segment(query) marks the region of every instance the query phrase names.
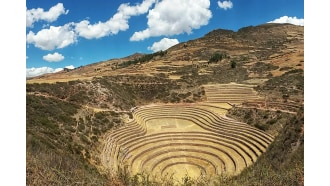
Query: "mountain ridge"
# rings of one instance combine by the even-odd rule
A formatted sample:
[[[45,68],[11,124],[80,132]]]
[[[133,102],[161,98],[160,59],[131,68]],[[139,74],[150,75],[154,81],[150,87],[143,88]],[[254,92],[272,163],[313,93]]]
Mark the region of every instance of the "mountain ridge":
[[[243,27],[236,32],[231,30],[221,29],[221,28],[210,31],[202,37],[177,44],[165,50],[168,53],[162,57],[154,58],[153,61],[157,60],[157,59],[165,61],[202,61],[209,60],[214,53],[219,52],[224,52],[233,57],[243,55],[249,55],[258,60],[266,60],[275,53],[285,49],[294,42],[296,43],[303,42],[303,26],[298,26],[290,24],[284,24],[268,23],[263,25]],[[119,64],[129,61],[135,60],[147,55],[153,55],[149,54],[134,53],[134,54],[121,58],[117,58],[93,63],[70,70],[62,71],[56,73],[46,74],[35,77],[29,78],[27,82],[38,79],[42,83],[42,79],[51,81],[52,80],[58,79],[59,81],[79,79],[90,79],[95,76],[117,75],[116,71]],[[303,51],[303,48],[298,49]]]

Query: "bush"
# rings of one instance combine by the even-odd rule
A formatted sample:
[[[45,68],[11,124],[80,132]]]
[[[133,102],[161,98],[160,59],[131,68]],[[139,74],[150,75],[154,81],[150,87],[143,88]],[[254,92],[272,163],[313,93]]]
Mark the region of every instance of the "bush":
[[[236,68],[237,62],[234,60],[232,60],[231,63],[231,68]]]
[[[216,62],[221,61],[225,56],[226,58],[226,54],[220,53],[216,53],[214,54],[213,54],[211,58],[210,58],[208,62],[211,63],[218,63]]]

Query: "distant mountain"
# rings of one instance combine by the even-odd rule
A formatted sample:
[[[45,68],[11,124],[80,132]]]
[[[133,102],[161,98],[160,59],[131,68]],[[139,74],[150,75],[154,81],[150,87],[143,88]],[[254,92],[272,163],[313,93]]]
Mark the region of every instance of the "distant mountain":
[[[304,27],[288,24],[281,24],[270,23],[262,25],[245,27],[240,29],[236,32],[229,30],[220,29],[214,30],[208,33],[203,37],[185,42],[180,43],[166,50],[166,55],[159,56],[155,55],[152,58],[153,63],[144,64],[151,67],[158,64],[154,61],[189,61],[196,62],[207,61],[216,53],[224,53],[232,59],[238,58],[245,56],[252,60],[268,62],[274,62],[281,67],[286,65],[284,62],[287,59],[279,60],[283,58],[290,58],[290,56],[303,56],[304,46]],[[91,78],[97,76],[109,76],[125,73],[137,73],[130,70],[126,71],[119,67],[121,63],[131,61],[133,65],[142,64],[137,61],[144,56],[151,58],[150,54],[136,53],[120,59],[110,59],[106,61],[99,62],[80,67],[69,71],[62,71],[57,73],[47,74],[32,78],[27,80],[32,82],[38,79],[37,81],[53,81],[57,79],[60,81]],[[274,73],[274,75],[281,74],[285,71]],[[292,64],[288,64],[289,66],[296,65],[297,61]],[[127,62],[125,67],[131,68]],[[303,64],[299,68],[303,68]]]

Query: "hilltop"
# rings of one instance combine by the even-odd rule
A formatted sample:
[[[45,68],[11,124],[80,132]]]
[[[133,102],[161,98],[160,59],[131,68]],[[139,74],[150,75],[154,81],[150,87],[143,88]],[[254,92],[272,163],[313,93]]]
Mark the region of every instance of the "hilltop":
[[[248,77],[262,78],[267,76],[279,76],[292,69],[303,69],[304,65],[303,61],[304,59],[304,27],[287,24],[276,24],[272,23],[262,25],[246,27],[240,29],[236,32],[229,30],[218,29],[210,32],[201,38],[185,42],[180,43],[166,50],[164,54],[160,55],[157,52],[153,54],[144,54],[136,53],[124,58],[118,59],[112,59],[80,67],[73,70],[63,71],[57,73],[44,75],[32,78],[26,82],[67,81],[81,79],[90,79],[94,77],[124,75],[137,75],[139,74],[152,76],[161,73],[175,76],[171,69],[184,66],[188,66],[193,64],[204,68],[199,68],[198,73],[208,72],[210,68],[205,68],[205,63],[216,53],[227,54],[222,62],[235,61],[242,65],[242,67],[248,70]],[[255,68],[264,68],[262,66],[266,67],[260,72]],[[132,62],[130,65],[124,64],[128,62]],[[270,66],[278,66],[270,69]],[[144,62],[139,62],[140,58]]]
[[[287,24],[262,24],[264,25],[244,27],[236,31],[220,29],[211,31],[201,38],[180,43],[166,50],[148,54],[135,53],[124,58],[108,60],[91,64],[74,69],[39,76],[27,80],[26,88],[27,108],[26,128],[27,134],[27,185],[174,185],[179,183],[185,185],[303,185],[304,181],[304,35],[304,27]],[[173,170],[180,172],[171,176]]]

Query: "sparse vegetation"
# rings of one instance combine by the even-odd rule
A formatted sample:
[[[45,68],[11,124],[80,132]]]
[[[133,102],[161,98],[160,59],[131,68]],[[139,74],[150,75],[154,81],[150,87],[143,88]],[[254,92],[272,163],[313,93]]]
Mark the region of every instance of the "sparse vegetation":
[[[269,147],[268,151],[261,156],[255,164],[245,170],[239,175],[235,177],[225,180],[224,185],[294,185],[304,185],[304,134],[303,130],[304,126],[304,120],[303,109],[300,109],[296,116],[291,117],[287,118],[285,123],[279,133],[277,137],[274,141]]]
[[[160,52],[156,52],[151,54],[147,54],[139,58],[134,60],[130,60],[119,64],[119,68],[124,68],[131,65],[135,65],[139,63],[141,64],[144,63],[148,62],[154,58],[154,57],[158,56],[162,57],[166,55],[167,51],[158,51]]]
[[[204,37],[174,46],[167,50],[145,55],[139,54],[120,60],[112,60],[67,71],[61,75],[56,74],[29,79],[26,88],[26,185],[259,185],[304,185],[304,81],[303,58],[303,28],[291,25],[267,24],[259,26],[242,28],[237,32],[226,30],[214,30]],[[177,163],[184,163],[199,156],[200,175],[192,175],[180,169],[178,173],[182,178],[164,170],[171,166],[184,167]],[[233,82],[242,84],[257,82],[255,88],[247,88],[239,85],[239,91],[228,84]],[[152,166],[166,167],[157,180],[153,174]],[[157,149],[152,144],[157,144],[160,151],[150,157],[146,156],[152,148]],[[238,173],[234,176],[224,173],[221,166]],[[161,132],[148,133],[151,126],[162,128]],[[170,154],[181,148],[180,152],[169,157],[161,153]],[[163,125],[151,125],[156,120]],[[222,162],[216,157],[227,157]],[[130,164],[135,165],[139,168],[131,169]],[[80,75],[81,80],[71,79]],[[296,34],[287,38],[287,33]],[[181,130],[179,124],[187,128]],[[245,167],[240,170],[233,167]],[[200,165],[204,160],[207,164]],[[188,130],[195,125],[194,130]],[[42,83],[29,83],[34,81]]]
[[[214,53],[211,58],[210,58],[208,62],[211,63],[215,63],[223,61],[221,60],[227,57],[227,54],[225,53],[220,53],[216,52],[218,53]]]
[[[237,107],[229,110],[227,115],[238,120],[246,123],[257,128],[275,136],[281,131],[283,127],[290,119],[294,117],[294,115],[292,114],[279,111],[280,110],[276,111],[265,110],[254,108],[241,108]]]

